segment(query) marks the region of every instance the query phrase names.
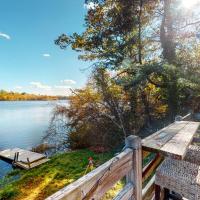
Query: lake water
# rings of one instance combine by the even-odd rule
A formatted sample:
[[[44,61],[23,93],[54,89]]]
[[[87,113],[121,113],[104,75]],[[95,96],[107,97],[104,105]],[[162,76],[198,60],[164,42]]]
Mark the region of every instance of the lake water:
[[[17,147],[19,148],[30,149],[34,146],[40,144],[45,133],[48,127],[53,109],[56,103],[57,102],[39,101],[19,101],[9,102],[5,101],[5,102],[0,101],[0,151],[9,148],[13,148]],[[0,179],[8,172],[12,169],[11,165],[5,162],[0,160]]]

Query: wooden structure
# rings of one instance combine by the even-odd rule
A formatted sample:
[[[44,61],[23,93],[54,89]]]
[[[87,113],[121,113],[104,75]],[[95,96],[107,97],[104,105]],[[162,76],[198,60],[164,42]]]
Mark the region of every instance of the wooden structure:
[[[14,165],[21,168],[26,169],[30,169],[40,165],[48,161],[50,159],[47,159],[45,155],[37,153],[22,149],[18,148],[13,148],[15,149],[9,149],[2,151],[0,151],[0,158],[5,159],[3,160],[8,160],[14,164],[12,165]]]
[[[200,124],[199,122],[183,121],[177,121],[172,124],[153,134],[143,140],[142,143],[143,149],[153,152],[158,152],[164,155],[165,156],[169,156],[178,159],[183,159],[185,156],[188,147],[192,141],[195,134]]]
[[[124,187],[114,199],[115,200],[151,200],[154,195],[155,179],[154,172],[163,160],[163,156],[169,156],[175,158],[182,159],[186,153],[187,148],[192,141],[192,139],[199,126],[199,122],[179,121],[181,122],[176,122],[150,136],[141,141],[140,137],[133,136],[129,136],[126,140],[125,150],[118,155],[97,168],[88,174],[82,177],[73,183],[62,189],[46,199],[47,200],[98,200],[121,179],[125,176],[126,178],[126,183]],[[157,152],[155,153],[150,153],[149,151]]]

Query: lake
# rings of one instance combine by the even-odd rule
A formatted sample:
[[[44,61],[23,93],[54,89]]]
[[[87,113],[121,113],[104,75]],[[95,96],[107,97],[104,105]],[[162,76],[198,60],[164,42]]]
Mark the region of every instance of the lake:
[[[52,102],[46,101],[14,101],[10,102],[6,101],[0,101],[0,150],[4,150],[4,149],[17,147],[19,148],[30,149],[34,146],[40,144],[45,133],[49,125],[51,114],[56,103],[56,101]],[[8,172],[12,170],[12,166],[5,162],[0,160],[0,179]]]

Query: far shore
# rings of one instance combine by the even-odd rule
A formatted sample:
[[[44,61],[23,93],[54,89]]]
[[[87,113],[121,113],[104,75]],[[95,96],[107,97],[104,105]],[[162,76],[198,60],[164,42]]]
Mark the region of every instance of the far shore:
[[[0,101],[43,101],[60,100],[66,100],[69,98],[66,96],[58,96],[60,95],[55,96],[47,95],[35,94],[31,94],[24,92],[18,93],[20,92],[14,92],[10,91],[0,90]]]
[[[26,101],[24,102],[29,101],[53,101],[64,100],[68,100],[67,96],[66,98],[51,99],[28,99],[26,100],[22,99],[8,100],[4,100],[0,99],[0,102],[9,102],[7,101],[11,102],[22,101],[20,102]]]

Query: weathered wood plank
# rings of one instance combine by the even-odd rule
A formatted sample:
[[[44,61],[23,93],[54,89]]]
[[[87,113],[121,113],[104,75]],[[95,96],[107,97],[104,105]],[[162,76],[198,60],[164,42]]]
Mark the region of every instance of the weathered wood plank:
[[[168,142],[161,148],[161,152],[165,152],[168,156],[178,159],[183,159],[186,153],[187,149],[187,148],[190,144],[191,143],[194,136],[200,124],[199,122],[190,122],[182,129]]]
[[[132,135],[127,138],[126,139],[126,146],[133,149],[133,165],[131,171],[127,174],[126,179],[127,183],[131,182],[134,183],[135,189],[135,194],[134,198],[130,198],[130,200],[141,200],[142,198],[142,151],[141,140],[139,137]]]
[[[131,183],[126,184],[125,186],[113,200],[129,200],[130,198],[134,198],[134,193],[135,193],[134,189],[134,185]]]
[[[26,150],[18,148],[13,148],[15,149],[8,149],[0,152],[0,157],[2,157],[6,159],[13,160],[14,160],[15,153],[19,152],[18,162],[19,161],[27,164],[27,158],[29,158],[30,163],[34,162],[43,158],[45,158],[45,155],[34,152],[33,152]]]
[[[177,122],[176,122],[169,126],[142,140],[143,149],[155,152],[160,152],[165,155],[167,156],[171,156],[178,159],[182,159],[185,155],[187,147],[188,147],[192,140],[199,126],[199,122],[181,121]]]
[[[96,200],[100,199],[115,183],[126,175],[128,171],[132,170],[133,163],[132,159],[133,155],[133,151],[130,149],[125,149],[122,153],[105,163],[88,174],[82,177],[78,180],[46,199],[49,200],[88,200],[93,198]]]
[[[143,148],[148,150],[151,151],[153,150],[158,152],[162,147],[163,146],[182,129],[190,122],[186,121],[181,121],[179,122],[175,122],[164,128],[160,130],[148,137],[142,140],[142,144]]]
[[[151,200],[154,195],[154,189],[155,179],[155,175],[154,175],[142,191],[142,199],[145,200]]]
[[[192,116],[192,113],[188,113],[188,114],[182,117],[182,121],[187,121],[191,120]]]
[[[30,167],[28,164],[21,162],[16,162],[14,165],[27,170],[27,169],[31,169],[36,167],[49,161],[51,159],[45,158],[38,160],[34,162],[30,163]]]
[[[145,169],[143,172],[142,176],[142,180],[143,184],[150,176],[152,176],[153,173],[160,164],[162,161],[163,160],[161,156],[159,155],[157,155],[149,164]]]

